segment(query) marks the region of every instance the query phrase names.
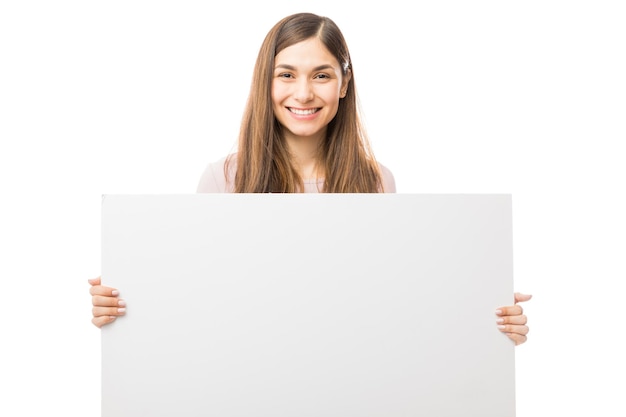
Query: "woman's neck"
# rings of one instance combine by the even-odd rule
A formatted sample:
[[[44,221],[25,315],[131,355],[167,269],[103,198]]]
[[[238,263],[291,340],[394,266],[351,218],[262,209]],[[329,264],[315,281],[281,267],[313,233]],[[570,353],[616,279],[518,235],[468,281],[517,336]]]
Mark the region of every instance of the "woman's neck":
[[[287,142],[294,166],[298,171],[302,179],[316,179],[323,178],[324,174],[324,170],[321,161],[321,152],[323,137],[321,136],[317,138],[311,137],[304,138],[302,137],[286,137]]]

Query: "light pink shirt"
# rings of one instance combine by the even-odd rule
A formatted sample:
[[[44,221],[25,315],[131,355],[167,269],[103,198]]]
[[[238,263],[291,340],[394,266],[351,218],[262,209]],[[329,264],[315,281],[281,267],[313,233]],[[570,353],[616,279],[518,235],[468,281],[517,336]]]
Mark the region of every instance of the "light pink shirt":
[[[197,193],[232,193],[234,188],[232,181],[235,175],[236,169],[236,163],[230,163],[229,168],[228,177],[231,181],[227,181],[224,172],[224,165],[227,157],[224,157],[207,165],[200,179],[197,189]],[[390,170],[379,163],[379,165],[382,175],[383,186],[386,193],[396,193],[395,180]],[[303,179],[305,193],[319,193],[323,186],[323,179]],[[233,162],[237,162],[234,158]]]

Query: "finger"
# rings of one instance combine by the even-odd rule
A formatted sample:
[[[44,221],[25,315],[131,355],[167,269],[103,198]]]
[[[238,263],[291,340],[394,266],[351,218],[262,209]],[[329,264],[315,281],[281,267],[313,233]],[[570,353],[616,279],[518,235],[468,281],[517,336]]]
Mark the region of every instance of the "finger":
[[[93,286],[94,285],[100,285],[101,283],[101,277],[98,277],[94,278],[88,279],[88,283]]]
[[[96,285],[91,287],[90,288],[90,294],[94,296],[97,295],[112,297],[115,297],[119,295],[119,291],[117,289],[100,285]]]
[[[114,316],[103,316],[99,317],[93,317],[92,322],[96,327],[100,328],[104,325],[108,324],[114,321],[115,321],[116,317]]]
[[[523,336],[527,335],[529,331],[529,327],[525,325],[512,325],[508,324],[506,325],[498,325],[498,329],[503,332],[509,334],[516,334],[523,335]]]
[[[97,295],[92,297],[92,305],[96,306],[107,307],[125,307],[126,305],[125,300],[116,297],[112,297],[100,296]]]
[[[126,307],[104,307],[96,306],[92,308],[92,314],[94,318],[109,316],[123,316],[126,311]]]
[[[495,311],[498,316],[514,316],[523,314],[523,310],[522,306],[518,305],[513,305],[515,306],[507,306],[501,307]]]
[[[513,333],[509,333],[505,334],[515,343],[515,346],[521,345],[527,341],[527,336],[519,334]]]
[[[515,303],[529,301],[532,297],[532,295],[530,294],[525,294],[517,292],[515,294],[514,292],[514,297]]]
[[[527,322],[527,316],[523,315],[516,315],[512,316],[503,316],[496,319],[496,323],[501,325],[504,324],[525,325]]]

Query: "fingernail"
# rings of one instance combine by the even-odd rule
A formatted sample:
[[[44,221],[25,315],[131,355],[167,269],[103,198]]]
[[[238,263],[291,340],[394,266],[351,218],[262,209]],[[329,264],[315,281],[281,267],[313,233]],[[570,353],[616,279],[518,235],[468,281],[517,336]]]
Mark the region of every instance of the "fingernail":
[[[123,307],[127,306],[126,305],[125,301],[123,300],[119,300],[118,302],[118,306]]]
[[[116,319],[116,316],[109,316],[109,319],[114,320]]]
[[[119,295],[119,291],[117,290],[112,290],[112,292],[111,292],[113,296],[115,296]]]
[[[499,309],[495,311],[495,314],[498,315],[502,314],[502,310]]]
[[[498,318],[496,321],[496,322],[502,324],[500,323],[504,323],[504,319],[502,318]]]
[[[497,329],[504,330],[506,326],[502,325],[498,325],[497,327],[499,328]]]
[[[124,313],[126,309],[124,308],[119,308],[117,309],[118,313]]]

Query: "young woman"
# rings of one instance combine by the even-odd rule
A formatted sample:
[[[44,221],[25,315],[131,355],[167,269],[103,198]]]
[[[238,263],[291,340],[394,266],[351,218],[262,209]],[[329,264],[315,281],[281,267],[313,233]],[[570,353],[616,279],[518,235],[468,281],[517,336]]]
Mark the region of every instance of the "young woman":
[[[353,68],[346,42],[340,30],[331,19],[308,13],[299,13],[284,18],[271,29],[261,46],[254,70],[252,83],[240,131],[237,152],[208,165],[199,181],[197,192],[263,193],[273,192],[288,193],[300,192],[361,193],[396,192],[393,174],[375,159],[360,120]],[[98,327],[110,323],[125,313],[125,301],[119,298],[119,291],[102,285],[99,277],[90,281],[93,306],[93,323]],[[525,343],[528,330],[527,319],[518,303],[530,299],[530,295],[515,293],[515,305],[502,307],[496,310],[498,327],[517,344]]]

